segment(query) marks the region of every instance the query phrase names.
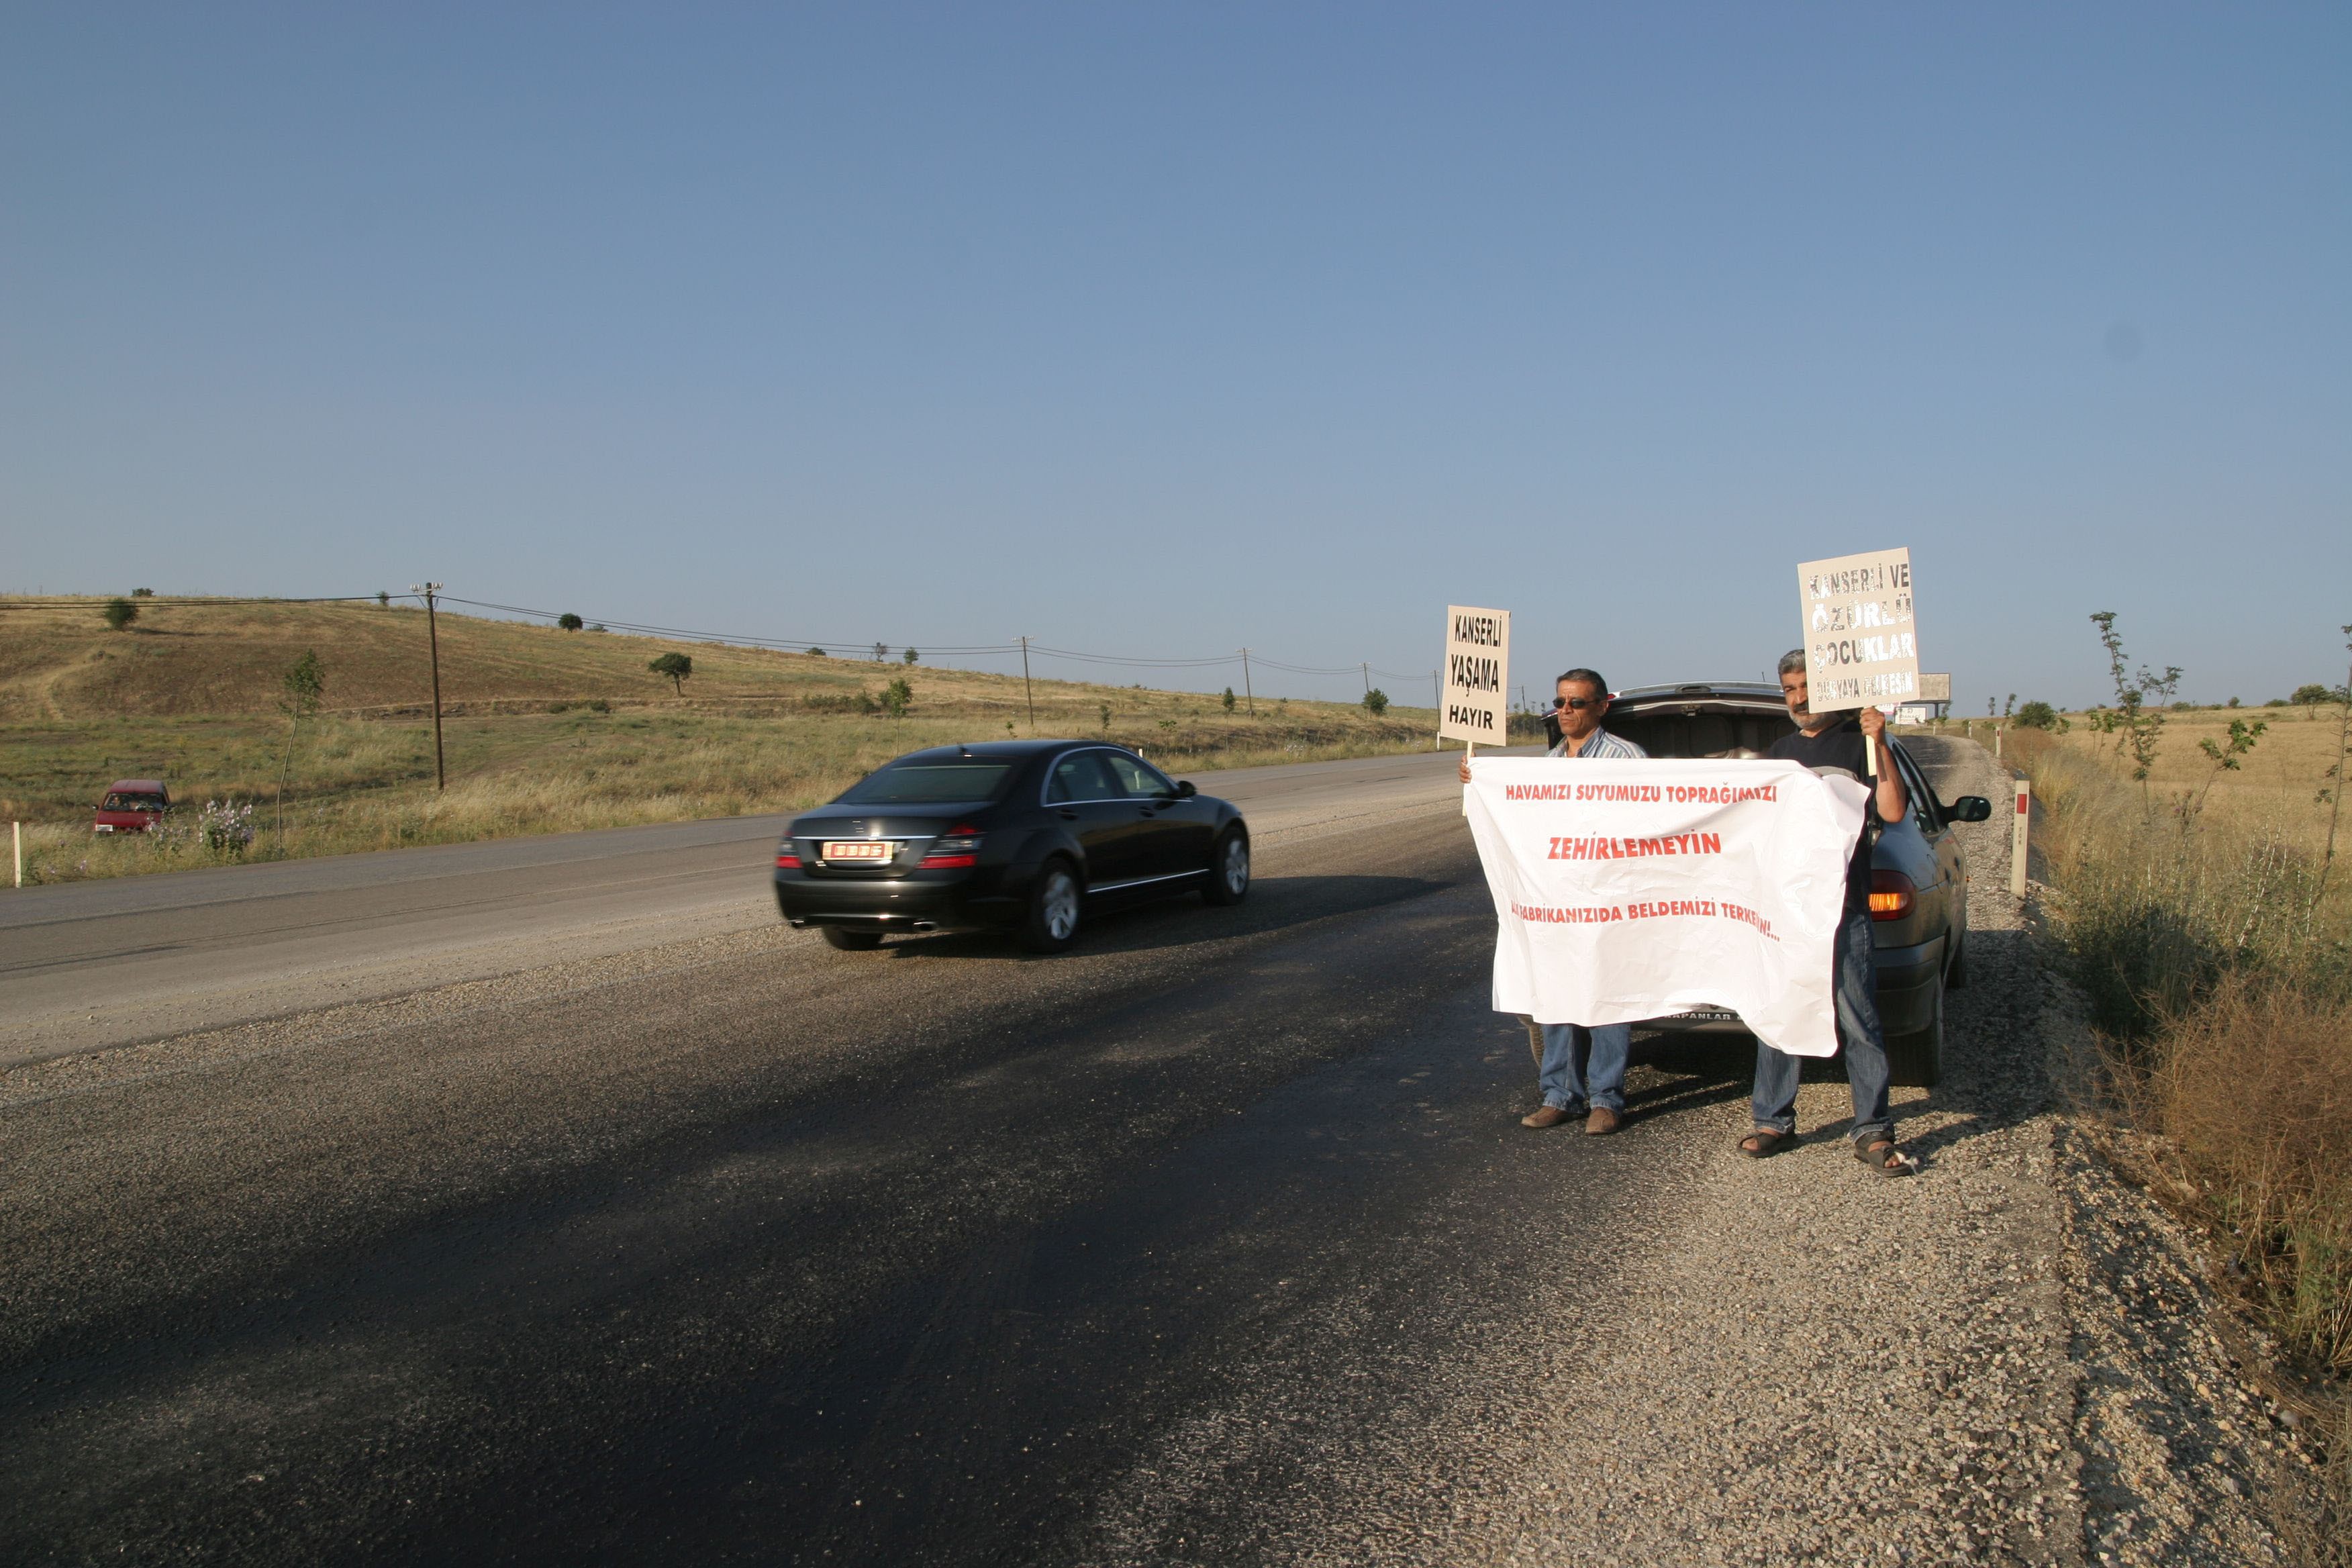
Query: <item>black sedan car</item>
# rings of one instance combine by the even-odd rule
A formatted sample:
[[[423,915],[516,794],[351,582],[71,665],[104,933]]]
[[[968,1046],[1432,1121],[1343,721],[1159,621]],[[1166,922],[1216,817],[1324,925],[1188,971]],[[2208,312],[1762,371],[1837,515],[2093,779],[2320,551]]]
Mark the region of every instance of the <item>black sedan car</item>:
[[[779,848],[774,877],[780,911],[792,927],[815,927],[836,949],[872,950],[887,933],[983,930],[1013,931],[1033,951],[1050,953],[1070,946],[1085,917],[1124,903],[1197,891],[1212,905],[1237,904],[1250,885],[1250,846],[1246,825],[1235,806],[1169,779],[1136,752],[1097,742],[985,742],[914,752],[885,764],[828,805],[795,817]]]

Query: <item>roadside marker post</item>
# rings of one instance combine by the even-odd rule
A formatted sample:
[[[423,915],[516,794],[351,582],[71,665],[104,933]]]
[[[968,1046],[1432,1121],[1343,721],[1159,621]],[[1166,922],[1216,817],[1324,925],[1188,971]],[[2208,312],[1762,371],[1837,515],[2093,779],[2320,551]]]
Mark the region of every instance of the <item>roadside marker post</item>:
[[[12,836],[14,849],[15,875],[15,887],[21,889],[23,882],[23,863],[21,821],[12,821]]]
[[[2021,902],[2027,896],[2028,846],[2032,790],[2030,780],[2020,776],[2015,783],[2015,810],[2012,833],[2011,886],[2011,895]]]

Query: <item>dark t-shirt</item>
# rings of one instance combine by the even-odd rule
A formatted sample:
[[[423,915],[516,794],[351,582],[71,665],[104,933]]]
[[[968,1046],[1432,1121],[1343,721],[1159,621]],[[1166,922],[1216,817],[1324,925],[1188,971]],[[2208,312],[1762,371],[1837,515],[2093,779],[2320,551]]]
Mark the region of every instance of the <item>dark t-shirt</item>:
[[[1867,910],[1871,879],[1871,849],[1880,820],[1868,767],[1865,741],[1857,721],[1849,717],[1813,737],[1798,731],[1773,742],[1767,752],[1770,757],[1790,759],[1808,768],[1831,767],[1843,769],[1870,790],[1864,828],[1849,863],[1846,893],[1846,911]]]

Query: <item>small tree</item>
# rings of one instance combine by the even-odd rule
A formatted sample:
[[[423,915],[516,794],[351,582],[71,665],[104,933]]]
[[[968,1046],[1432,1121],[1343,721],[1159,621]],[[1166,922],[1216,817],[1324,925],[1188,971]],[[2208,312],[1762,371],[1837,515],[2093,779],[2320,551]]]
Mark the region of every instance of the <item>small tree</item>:
[[[2240,771],[2242,757],[2249,753],[2267,728],[2265,721],[2234,719],[2231,721],[2227,743],[2220,744],[2209,738],[2200,740],[2200,748],[2214,766],[2194,796],[2182,796],[2180,814],[2184,830],[2192,826],[2200,815],[2211,787],[2224,771]]]
[[[391,598],[389,592],[380,590],[375,596],[380,607],[388,608]]]
[[[902,660],[906,665],[912,666],[919,662],[919,656],[918,650],[911,646],[903,650]]]
[[[107,625],[115,631],[125,630],[139,618],[140,608],[130,599],[118,596],[109,600],[102,609],[102,616]]]
[[[2155,676],[2143,664],[2134,677],[2126,674],[2127,661],[2119,634],[2115,630],[2116,612],[2100,612],[2091,615],[2111,662],[2111,677],[2117,699],[2116,711],[2104,715],[2100,729],[2118,733],[2118,751],[2129,750],[2135,763],[2133,777],[2145,787],[2155,762],[2165,721],[2162,706],[2173,698],[2183,673],[2179,667],[2168,667],[2163,676]]]
[[[1107,732],[1109,727],[1113,710],[1108,703],[1101,703],[1098,707],[1102,729]]]
[[[682,681],[692,675],[693,666],[691,657],[677,652],[667,652],[648,662],[647,668],[653,673],[672,679],[675,692],[682,696]]]
[[[1221,694],[1222,708],[1230,714],[1236,707],[1236,697],[1229,685]]]
[[[322,702],[324,690],[324,668],[314,650],[307,650],[281,677],[282,696],[279,706],[289,716],[289,729],[276,803],[278,854],[283,855],[283,818],[284,793],[290,780],[290,766],[299,736],[299,721],[317,712]]]
[[[2339,709],[2339,736],[2336,758],[2323,775],[2325,782],[2317,798],[2329,805],[2329,822],[2321,871],[2313,895],[2312,908],[2315,910],[2332,870],[2347,761],[2352,761],[2352,668],[2347,668],[2347,683],[2332,695]],[[2340,628],[2348,639],[2352,639],[2352,624]],[[2347,649],[2352,651],[2352,640],[2347,640]]]
[[[133,588],[132,598],[151,598],[154,596],[154,590],[148,587]]]
[[[2290,700],[2293,704],[2300,706],[2317,706],[2332,701],[2333,694],[2327,687],[2314,683],[2306,683],[2295,689]]]
[[[880,700],[881,710],[894,719],[904,717],[911,703],[912,690],[910,684],[903,676],[893,679],[885,689]]]
[[[1375,688],[1367,691],[1362,700],[1363,706],[1374,718],[1383,715],[1390,700],[1382,689]]]
[[[888,651],[887,645],[877,641],[872,647],[872,658],[878,662],[885,660],[887,657]]]
[[[2056,728],[2058,716],[2053,707],[2048,702],[2036,700],[2028,701],[2015,710],[2014,722],[2021,727],[2047,731]]]
[[[824,649],[820,647],[812,646],[806,651],[811,657],[827,657]]]
[[[567,612],[558,616],[557,625],[561,629],[567,631],[578,631],[583,628],[584,623],[582,617],[573,613]]]

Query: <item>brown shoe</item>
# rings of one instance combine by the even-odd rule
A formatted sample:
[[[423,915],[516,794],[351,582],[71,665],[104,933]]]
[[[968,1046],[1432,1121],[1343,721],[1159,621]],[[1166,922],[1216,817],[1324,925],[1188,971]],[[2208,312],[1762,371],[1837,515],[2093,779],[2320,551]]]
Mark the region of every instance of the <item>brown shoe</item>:
[[[1583,1131],[1586,1135],[1598,1136],[1612,1134],[1618,1131],[1622,1123],[1622,1116],[1618,1112],[1610,1109],[1594,1107],[1588,1115]]]
[[[1565,1109],[1547,1105],[1522,1118],[1521,1124],[1528,1129],[1541,1130],[1553,1128],[1572,1120],[1572,1113]]]

